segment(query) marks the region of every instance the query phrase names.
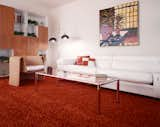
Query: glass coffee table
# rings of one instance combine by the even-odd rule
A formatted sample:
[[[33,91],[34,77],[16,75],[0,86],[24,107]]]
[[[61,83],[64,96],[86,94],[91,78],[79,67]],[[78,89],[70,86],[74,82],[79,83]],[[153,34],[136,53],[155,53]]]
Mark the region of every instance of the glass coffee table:
[[[90,74],[82,73],[72,72],[60,70],[55,69],[57,70],[54,70],[52,74],[48,74],[45,72],[36,72],[35,75],[35,84],[39,83],[38,82],[39,76],[48,77],[52,77],[57,79],[57,80],[61,79],[70,81],[74,81],[88,84],[96,86],[97,90],[97,113],[100,114],[101,112],[100,103],[101,105],[101,95],[100,90],[101,92],[101,87],[104,85],[111,85],[111,83],[116,82],[116,102],[119,103],[119,94],[120,82],[118,78],[114,77],[109,77],[103,75],[103,74]],[[98,77],[96,76],[98,75]],[[102,75],[102,77],[100,76]],[[74,75],[76,76],[73,76]]]

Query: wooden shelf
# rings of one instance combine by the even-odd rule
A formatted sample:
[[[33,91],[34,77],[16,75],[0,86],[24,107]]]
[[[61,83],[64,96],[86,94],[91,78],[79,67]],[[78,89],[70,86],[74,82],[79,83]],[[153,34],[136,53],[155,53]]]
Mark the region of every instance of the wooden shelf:
[[[38,37],[38,25],[46,26],[47,28],[47,23],[46,18],[45,16],[41,16],[34,13],[29,12],[17,9],[15,9],[15,17],[14,32],[18,32],[22,33],[21,32],[25,34],[20,36],[26,36],[31,37],[29,36],[27,35],[29,34],[33,34]]]

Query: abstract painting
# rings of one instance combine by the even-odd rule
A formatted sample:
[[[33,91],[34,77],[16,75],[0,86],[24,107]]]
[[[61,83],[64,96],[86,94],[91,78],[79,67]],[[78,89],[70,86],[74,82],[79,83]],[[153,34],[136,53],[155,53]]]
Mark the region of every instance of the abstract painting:
[[[110,8],[102,10],[100,10],[100,47],[111,46],[132,46],[139,45],[139,32],[138,34],[139,28],[138,30],[139,22],[139,2],[137,1],[133,1],[135,2],[131,2],[123,4]]]

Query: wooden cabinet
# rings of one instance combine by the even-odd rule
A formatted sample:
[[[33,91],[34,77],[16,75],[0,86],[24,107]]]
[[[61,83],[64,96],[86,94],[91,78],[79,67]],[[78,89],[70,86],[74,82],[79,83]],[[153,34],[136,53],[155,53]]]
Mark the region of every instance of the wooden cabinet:
[[[17,35],[14,35],[14,31],[15,13],[15,9],[13,8],[1,5],[0,6],[0,48],[10,48],[14,50],[14,54],[19,56],[24,55],[37,55],[39,49],[40,50],[46,50],[48,47],[48,28],[43,26],[38,26],[38,37],[29,37]]]

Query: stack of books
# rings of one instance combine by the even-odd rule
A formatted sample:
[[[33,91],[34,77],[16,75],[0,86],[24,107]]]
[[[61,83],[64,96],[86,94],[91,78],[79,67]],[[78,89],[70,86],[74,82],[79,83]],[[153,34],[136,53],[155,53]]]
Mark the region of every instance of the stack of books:
[[[108,76],[105,74],[95,74],[96,81],[97,80],[102,80],[107,78]]]

